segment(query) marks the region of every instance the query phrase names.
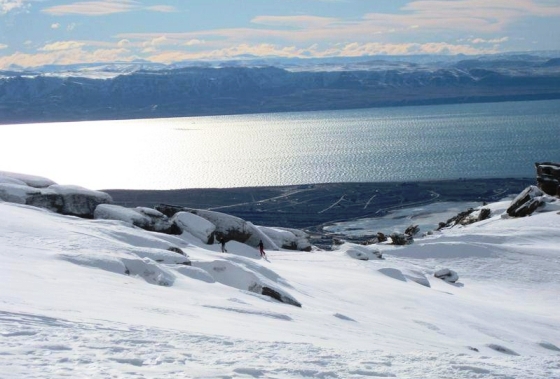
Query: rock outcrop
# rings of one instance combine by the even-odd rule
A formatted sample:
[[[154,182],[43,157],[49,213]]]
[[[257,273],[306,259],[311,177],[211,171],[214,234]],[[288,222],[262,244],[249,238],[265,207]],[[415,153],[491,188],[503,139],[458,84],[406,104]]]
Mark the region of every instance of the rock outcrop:
[[[209,221],[199,216],[189,212],[185,212],[181,211],[172,216],[171,221],[179,227],[182,231],[190,234],[207,244],[213,244],[215,239],[215,234],[216,226]]]
[[[538,208],[545,205],[541,197],[545,194],[538,187],[534,186],[529,186],[523,191],[512,201],[510,205],[506,211],[509,216],[514,217],[523,217],[527,216],[531,214]]]
[[[535,165],[537,173],[537,186],[545,193],[551,196],[560,196],[560,163],[546,162],[540,163],[536,162]]]
[[[48,184],[47,180],[43,178],[37,181],[33,180],[23,181],[19,178],[4,177],[0,182],[0,200],[34,206],[46,209],[60,214],[76,216],[84,218],[93,218],[95,208],[101,204],[109,204],[113,202],[111,196],[103,192],[90,190],[79,186],[61,185],[53,184],[46,187],[33,187],[26,184],[43,185]]]
[[[198,209],[194,209],[171,205],[161,204],[155,208],[169,217],[173,217],[180,212],[187,212],[206,220],[210,223],[215,226],[214,237],[222,237],[227,241],[233,240],[256,248],[262,239],[265,250],[278,250],[280,246],[287,249],[293,249],[311,251],[311,244],[309,243],[307,234],[301,231],[285,228],[278,228],[258,227],[249,222],[238,217],[218,212]]]
[[[473,223],[487,219],[491,216],[491,210],[488,208],[470,208],[465,211],[459,213],[455,216],[449,219],[445,222],[440,222],[438,226],[437,231],[445,228],[450,228],[459,225],[465,226]]]
[[[132,208],[128,208],[116,205],[108,204],[101,204],[94,210],[94,218],[98,219],[119,220],[146,230],[169,234],[173,234],[177,235],[183,232],[163,214],[160,212],[154,209],[142,207]]]

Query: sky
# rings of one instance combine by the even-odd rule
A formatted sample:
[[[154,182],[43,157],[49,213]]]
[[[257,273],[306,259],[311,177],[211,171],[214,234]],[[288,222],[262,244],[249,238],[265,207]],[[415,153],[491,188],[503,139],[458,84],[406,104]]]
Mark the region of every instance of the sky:
[[[560,0],[278,0],[109,0],[87,1],[49,0],[0,0],[0,70],[16,66],[33,67],[51,64],[65,65],[69,64],[142,60],[167,64],[188,60],[209,60],[232,59],[249,55],[260,57],[325,57],[381,55],[442,54],[485,54],[522,51],[560,50]]]

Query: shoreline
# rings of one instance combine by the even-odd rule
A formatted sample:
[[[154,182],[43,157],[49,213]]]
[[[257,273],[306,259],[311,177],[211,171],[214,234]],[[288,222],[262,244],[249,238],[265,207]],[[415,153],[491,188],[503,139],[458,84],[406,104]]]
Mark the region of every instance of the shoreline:
[[[442,201],[465,202],[469,201],[490,202],[499,200],[511,194],[517,194],[529,185],[535,184],[535,178],[485,178],[481,179],[469,179],[387,182],[355,182],[256,187],[156,190],[102,190],[112,196],[115,203],[126,207],[153,207],[159,204],[170,204],[187,208],[212,210],[236,216],[258,225],[284,227],[317,231],[323,226],[331,223],[366,218],[380,217],[392,210]]]

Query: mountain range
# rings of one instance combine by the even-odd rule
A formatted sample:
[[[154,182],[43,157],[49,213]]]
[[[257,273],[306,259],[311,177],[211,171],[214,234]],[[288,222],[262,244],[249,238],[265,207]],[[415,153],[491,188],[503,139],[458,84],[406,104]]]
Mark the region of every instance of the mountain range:
[[[141,62],[60,66],[47,66],[30,70],[17,67],[7,71],[0,71],[0,123],[8,124],[12,123],[151,118],[298,111],[333,110],[391,106],[548,99],[560,98],[560,53],[544,54],[518,54],[470,57],[466,56],[367,57],[342,59],[251,59],[223,62],[184,62],[180,64],[166,65]]]

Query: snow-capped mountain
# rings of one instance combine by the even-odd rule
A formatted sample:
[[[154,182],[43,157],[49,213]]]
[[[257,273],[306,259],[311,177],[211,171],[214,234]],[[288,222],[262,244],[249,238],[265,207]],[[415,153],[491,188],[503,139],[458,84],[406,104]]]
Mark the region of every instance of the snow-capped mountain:
[[[0,122],[7,123],[107,119],[155,118],[162,117],[361,108],[365,107],[515,100],[560,98],[560,67],[557,62],[557,56],[513,55],[456,59],[433,58],[430,62],[426,57],[409,58],[371,57],[358,59],[294,60],[245,60],[222,62],[187,62],[168,67],[144,62],[39,68],[33,71],[0,71]]]
[[[263,259],[254,245],[231,241],[226,244],[227,253],[220,252],[220,245],[206,240],[211,226],[191,216],[181,219],[192,228],[175,235],[147,231],[134,226],[135,214],[156,214],[156,210],[114,210],[120,220],[78,218],[23,204],[19,200],[41,193],[52,200],[54,195],[91,194],[75,186],[58,186],[45,178],[2,174],[2,195],[12,202],[0,202],[0,263],[4,273],[0,278],[0,378],[116,377],[121,378],[350,378],[373,377],[421,378],[560,378],[560,279],[560,210],[558,198],[547,197],[543,208],[528,217],[512,218],[505,211],[511,200],[488,204],[489,218],[469,225],[443,229],[405,246],[340,244],[333,251],[313,250],[309,252],[267,248]],[[297,302],[301,306],[279,301],[262,289],[266,287]],[[267,232],[273,239],[284,232]]]

